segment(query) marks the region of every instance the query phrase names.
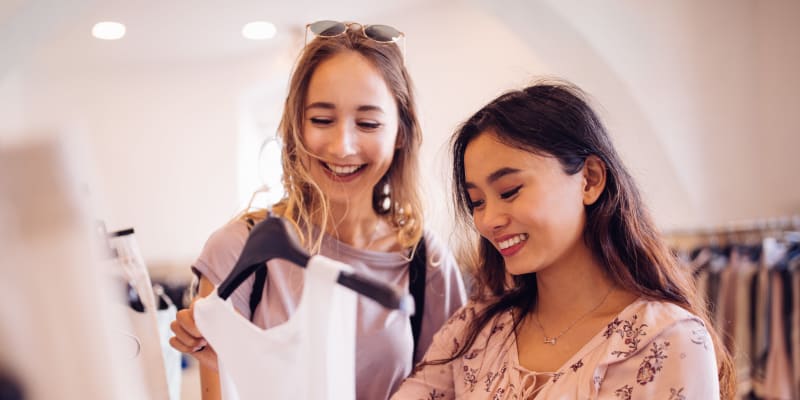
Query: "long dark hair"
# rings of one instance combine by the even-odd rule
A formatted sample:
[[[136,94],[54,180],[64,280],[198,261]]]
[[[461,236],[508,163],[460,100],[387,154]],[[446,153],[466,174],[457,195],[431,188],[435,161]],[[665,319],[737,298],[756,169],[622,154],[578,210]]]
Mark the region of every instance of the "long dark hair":
[[[538,154],[556,157],[566,174],[572,175],[581,171],[588,156],[597,156],[605,164],[607,179],[605,189],[596,202],[586,207],[586,223],[583,233],[583,239],[592,252],[600,261],[608,277],[619,287],[648,299],[673,303],[702,318],[713,339],[718,361],[721,394],[723,399],[732,398],[734,383],[732,360],[709,321],[704,301],[696,292],[692,278],[666,246],[645,207],[634,181],[624,166],[599,118],[589,105],[583,92],[569,83],[551,80],[537,83],[524,89],[503,94],[470,117],[453,135],[452,146],[454,166],[453,179],[456,213],[461,224],[471,225],[472,213],[465,183],[464,154],[469,143],[484,132],[491,131],[502,143]],[[498,314],[510,310],[517,310],[523,316],[535,308],[537,296],[536,273],[515,276],[509,282],[501,253],[486,239],[481,237],[471,258],[474,262],[474,300],[488,302],[488,307],[477,313],[467,332],[464,344],[448,362],[463,355],[473,344],[479,332]],[[515,320],[515,329],[522,319]]]

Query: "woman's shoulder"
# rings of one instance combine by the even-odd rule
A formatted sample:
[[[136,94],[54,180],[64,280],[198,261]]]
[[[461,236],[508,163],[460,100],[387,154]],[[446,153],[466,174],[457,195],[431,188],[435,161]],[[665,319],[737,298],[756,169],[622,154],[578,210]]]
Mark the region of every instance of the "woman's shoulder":
[[[651,300],[643,298],[639,298],[631,304],[619,314],[618,318],[624,318],[635,319],[641,324],[654,328],[666,328],[679,322],[684,321],[695,321],[703,325],[701,318],[682,307],[671,302],[660,300]]]
[[[249,228],[247,223],[243,220],[239,219],[235,219],[226,223],[212,232],[205,245],[206,248],[219,249],[237,248],[241,251],[249,233]]]
[[[243,248],[249,232],[247,224],[245,221],[237,219],[229,222],[212,232],[205,244],[194,266],[201,274],[209,278],[213,283],[217,283],[223,279],[229,273],[239,256]]]
[[[662,341],[677,337],[692,338],[696,340],[706,340],[709,336],[704,324],[701,318],[685,309],[673,303],[665,301],[649,300],[640,298],[627,307],[607,325],[603,335],[607,340],[607,347],[613,349],[609,353],[615,361],[630,357],[649,347],[656,340]]]

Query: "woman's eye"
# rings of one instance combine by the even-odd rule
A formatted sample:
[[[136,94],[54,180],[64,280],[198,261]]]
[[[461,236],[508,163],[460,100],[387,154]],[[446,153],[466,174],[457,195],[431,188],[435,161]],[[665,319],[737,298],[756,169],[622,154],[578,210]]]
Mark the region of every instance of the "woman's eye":
[[[474,200],[468,200],[468,205],[471,210],[473,210],[482,206],[483,206],[484,202],[483,200],[478,200],[472,201]]]
[[[501,198],[504,199],[508,199],[512,197],[517,194],[520,190],[522,186],[520,185],[508,191],[501,193]]]
[[[361,128],[367,130],[375,130],[381,127],[382,125],[381,123],[377,122],[360,121],[356,124]]]
[[[312,117],[309,119],[313,125],[327,125],[333,122],[333,118],[321,117]]]

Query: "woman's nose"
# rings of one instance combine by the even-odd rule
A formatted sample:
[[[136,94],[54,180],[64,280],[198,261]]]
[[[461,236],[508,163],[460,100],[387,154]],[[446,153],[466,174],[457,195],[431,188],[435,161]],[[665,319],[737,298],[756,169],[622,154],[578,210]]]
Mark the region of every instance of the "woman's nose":
[[[490,233],[497,231],[508,225],[509,219],[503,205],[497,202],[487,201],[480,215],[480,224],[485,232]]]
[[[344,158],[356,153],[357,141],[356,132],[345,124],[340,124],[335,131],[330,141],[328,150],[331,155],[340,158]]]

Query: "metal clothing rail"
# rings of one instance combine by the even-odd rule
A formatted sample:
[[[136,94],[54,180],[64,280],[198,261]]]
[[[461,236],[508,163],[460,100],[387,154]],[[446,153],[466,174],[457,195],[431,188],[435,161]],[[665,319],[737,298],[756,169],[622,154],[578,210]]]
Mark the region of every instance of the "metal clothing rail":
[[[668,245],[675,250],[687,250],[703,246],[714,246],[730,244],[749,244],[754,245],[769,237],[796,242],[800,239],[800,213],[789,216],[775,217],[750,220],[733,221],[719,226],[698,227],[694,228],[669,230],[663,231],[663,236]]]
[[[732,221],[722,225],[714,226],[673,229],[663,231],[663,235],[667,237],[706,236],[713,236],[729,234],[739,234],[769,232],[792,231],[800,231],[800,213],[789,216],[772,217],[749,220]]]

